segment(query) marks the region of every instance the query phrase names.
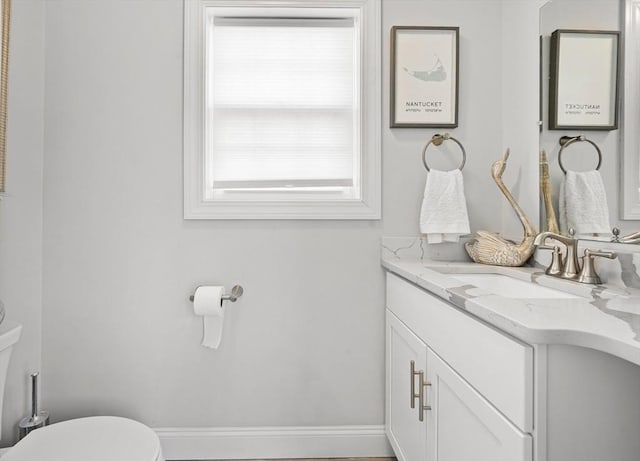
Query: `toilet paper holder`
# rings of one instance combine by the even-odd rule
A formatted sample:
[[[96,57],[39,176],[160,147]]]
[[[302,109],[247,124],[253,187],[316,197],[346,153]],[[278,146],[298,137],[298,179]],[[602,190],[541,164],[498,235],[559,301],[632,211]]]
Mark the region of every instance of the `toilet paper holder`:
[[[234,285],[231,290],[231,293],[227,294],[223,294],[221,298],[224,301],[236,302],[238,298],[242,296],[244,291],[242,286],[238,285]],[[190,295],[189,299],[192,303],[194,300],[194,295]]]

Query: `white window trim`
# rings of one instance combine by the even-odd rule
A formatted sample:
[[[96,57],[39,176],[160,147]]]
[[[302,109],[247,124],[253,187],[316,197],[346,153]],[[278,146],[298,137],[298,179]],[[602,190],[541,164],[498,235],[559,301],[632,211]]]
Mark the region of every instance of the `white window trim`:
[[[284,7],[309,7],[356,8],[360,10],[362,33],[361,47],[362,65],[362,123],[361,198],[352,200],[308,200],[215,201],[205,199],[204,168],[204,49],[205,11],[206,7],[256,6],[256,1],[230,0],[185,0],[184,65],[184,219],[305,219],[374,220],[381,218],[381,26],[380,22],[381,0],[258,0],[258,5]]]

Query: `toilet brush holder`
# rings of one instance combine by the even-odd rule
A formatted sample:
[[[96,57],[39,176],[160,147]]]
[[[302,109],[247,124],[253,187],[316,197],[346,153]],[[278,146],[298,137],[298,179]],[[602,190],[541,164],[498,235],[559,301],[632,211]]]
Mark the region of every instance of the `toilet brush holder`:
[[[39,372],[31,373],[32,397],[32,410],[31,415],[22,419],[19,423],[19,439],[24,438],[29,433],[34,430],[49,425],[49,413],[45,411],[40,411],[38,407],[38,378]]]

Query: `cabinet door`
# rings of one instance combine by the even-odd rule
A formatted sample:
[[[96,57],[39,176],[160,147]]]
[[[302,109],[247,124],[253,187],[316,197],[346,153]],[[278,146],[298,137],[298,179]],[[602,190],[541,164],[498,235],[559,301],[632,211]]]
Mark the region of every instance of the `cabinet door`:
[[[439,357],[429,349],[427,353],[428,377],[431,385],[427,392],[427,402],[432,408],[426,415],[429,444],[429,461],[530,461],[532,457],[532,443],[531,436],[523,433],[498,411]]]
[[[427,454],[426,421],[419,421],[419,405],[418,398],[413,396],[420,392],[418,375],[413,375],[411,362],[416,372],[425,371],[427,349],[426,345],[405,326],[397,317],[387,310],[386,336],[386,429],[388,438],[399,461],[425,461]]]

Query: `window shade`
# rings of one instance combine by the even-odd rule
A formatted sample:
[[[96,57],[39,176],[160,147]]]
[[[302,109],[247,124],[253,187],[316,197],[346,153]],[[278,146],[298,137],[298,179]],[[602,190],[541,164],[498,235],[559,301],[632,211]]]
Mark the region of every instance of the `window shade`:
[[[351,187],[358,181],[360,136],[357,83],[358,76],[357,55],[357,42],[353,18],[239,18],[215,17],[207,39],[208,72],[206,93],[208,125],[207,141],[208,159],[206,167],[208,179],[215,189],[324,187]]]

